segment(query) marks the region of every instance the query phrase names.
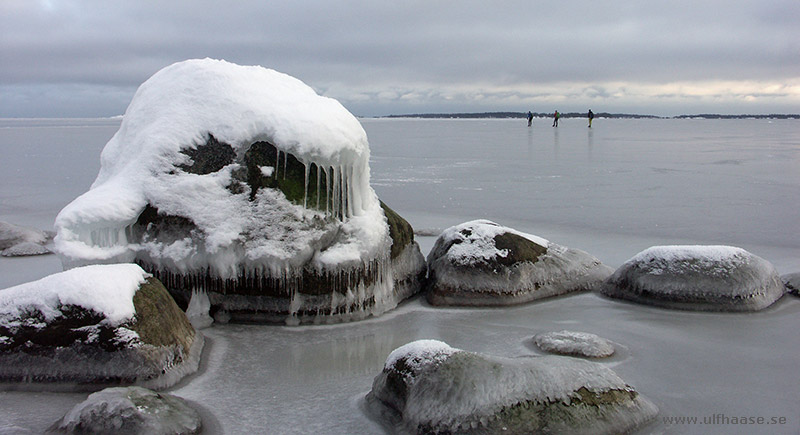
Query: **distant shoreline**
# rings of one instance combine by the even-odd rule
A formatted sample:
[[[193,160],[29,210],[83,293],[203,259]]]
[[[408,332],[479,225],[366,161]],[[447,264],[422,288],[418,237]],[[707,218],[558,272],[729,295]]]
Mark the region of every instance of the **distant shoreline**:
[[[700,114],[669,116],[660,116],[641,114],[631,114],[599,112],[594,114],[595,118],[640,119],[800,119],[800,114],[779,114],[757,115],[747,114],[733,115],[711,114]],[[383,116],[365,117],[363,118],[420,118],[443,119],[461,119],[496,118],[500,119],[517,118],[525,118],[528,112],[483,112],[481,113],[433,113],[390,115]],[[587,118],[587,113],[568,112],[570,113],[560,113],[560,118]],[[539,113],[532,113],[535,118],[552,118],[553,113]]]

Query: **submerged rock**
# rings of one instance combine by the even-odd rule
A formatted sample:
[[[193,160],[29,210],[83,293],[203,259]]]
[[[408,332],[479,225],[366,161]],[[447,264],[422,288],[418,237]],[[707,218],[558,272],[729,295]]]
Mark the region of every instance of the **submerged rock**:
[[[380,203],[369,183],[369,148],[366,134],[356,118],[336,101],[320,96],[299,80],[272,70],[206,59],[180,62],[159,71],[139,88],[124,116],[120,129],[103,150],[100,173],[90,190],[65,207],[56,219],[56,249],[66,267],[96,263],[135,262],[162,281],[182,307],[187,307],[194,291],[206,294],[215,318],[254,322],[321,323],[354,320],[385,312],[421,289],[426,264],[408,223]]]
[[[136,383],[154,388],[161,388],[173,384],[186,374],[196,371],[203,343],[202,335],[198,334],[158,280],[148,275],[136,264],[86,266],[55,274],[34,282],[0,290],[0,380],[6,388],[37,389],[72,389],[95,390],[107,385],[130,384]]]
[[[517,304],[571,292],[591,290],[601,284],[613,270],[585,252],[560,246],[539,237],[519,232],[486,220],[476,220],[446,229],[437,240],[427,259],[429,277],[428,300],[435,305],[495,306]]]
[[[0,221],[0,255],[9,257],[16,256],[24,256],[50,254],[50,250],[43,246],[53,239],[54,233],[17,225]]]
[[[781,280],[782,280],[788,292],[789,293],[796,296],[800,296],[800,272],[781,276]]]
[[[390,354],[381,373],[376,377],[367,399],[370,409],[402,432],[419,433],[575,433],[608,434],[629,432],[650,420],[658,413],[657,407],[618,377],[614,372],[602,365],[568,357],[554,356],[508,358],[479,354],[455,349],[439,341],[422,340],[405,345]]]
[[[182,398],[164,393],[159,393],[140,387],[117,387],[105,389],[92,394],[83,402],[78,404],[50,428],[49,433],[137,434],[146,435],[184,435],[201,433],[202,423],[198,412],[190,407]]]
[[[608,279],[600,291],[607,296],[662,307],[690,310],[711,311],[755,311],[768,307],[784,295],[785,289],[773,265],[765,260],[740,248],[725,246],[656,246],[644,250],[626,262]]]
[[[564,331],[542,333],[534,336],[532,341],[542,350],[548,352],[566,355],[595,358],[599,358],[608,357],[614,354],[615,350],[613,343],[610,341],[590,333],[570,331],[562,330]]]

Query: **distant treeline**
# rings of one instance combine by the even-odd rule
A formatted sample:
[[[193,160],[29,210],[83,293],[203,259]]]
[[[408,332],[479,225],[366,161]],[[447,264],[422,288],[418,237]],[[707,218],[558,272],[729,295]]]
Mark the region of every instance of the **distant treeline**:
[[[688,115],[682,115],[671,117],[664,117],[652,115],[632,114],[598,112],[594,114],[596,118],[620,118],[639,119],[643,118],[654,119],[685,119],[692,118],[715,119],[800,119],[800,114],[739,115],[704,114]],[[415,114],[393,115],[383,116],[383,118],[463,118],[467,119],[488,118],[525,118],[528,112],[484,112],[482,113],[435,113]],[[570,112],[568,113],[560,113],[560,118],[587,118],[587,112]],[[545,113],[541,112],[533,113],[532,111],[533,116],[539,118],[552,118],[554,112],[549,112]]]

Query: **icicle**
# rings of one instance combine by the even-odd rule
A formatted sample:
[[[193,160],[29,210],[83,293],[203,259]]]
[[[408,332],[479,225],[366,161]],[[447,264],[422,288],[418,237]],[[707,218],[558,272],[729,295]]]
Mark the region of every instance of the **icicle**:
[[[279,170],[280,152],[280,151],[277,147],[276,150],[276,156],[275,167],[274,178],[277,179]]]
[[[307,208],[308,186],[310,168],[308,163],[303,163],[304,167],[304,197],[303,208]]]
[[[316,190],[316,209],[319,210],[320,208],[320,195],[321,197],[320,188],[320,166],[321,165],[317,164],[317,169]]]
[[[288,167],[288,152],[284,152],[284,180],[285,180]]]

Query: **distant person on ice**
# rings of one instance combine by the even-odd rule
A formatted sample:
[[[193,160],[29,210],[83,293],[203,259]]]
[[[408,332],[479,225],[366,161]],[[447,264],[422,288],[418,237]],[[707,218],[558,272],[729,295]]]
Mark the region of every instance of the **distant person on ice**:
[[[554,119],[552,127],[556,127],[558,126],[558,122],[560,115],[558,111],[556,110],[554,114]]]
[[[594,115],[591,109],[590,108],[587,115],[589,122],[588,127],[591,128],[592,121],[594,117]]]
[[[532,123],[532,120],[533,116],[531,112],[529,110],[527,113],[527,117],[528,127],[530,127]]]

